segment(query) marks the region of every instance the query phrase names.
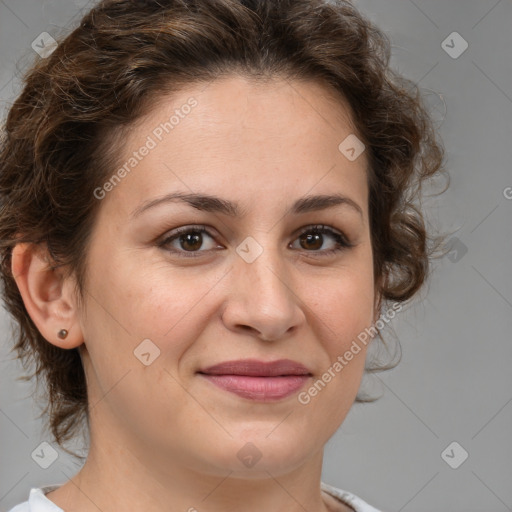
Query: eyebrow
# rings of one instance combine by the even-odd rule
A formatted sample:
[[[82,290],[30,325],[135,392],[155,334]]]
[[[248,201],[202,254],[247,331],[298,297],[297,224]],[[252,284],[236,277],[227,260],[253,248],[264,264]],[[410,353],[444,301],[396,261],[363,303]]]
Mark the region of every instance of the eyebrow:
[[[199,210],[212,213],[218,213],[233,217],[244,217],[247,213],[245,209],[241,208],[237,203],[211,195],[194,193],[173,192],[161,197],[151,200],[145,202],[132,212],[131,217],[134,218],[140,215],[145,211],[158,205],[171,202],[183,202]],[[332,195],[315,195],[305,196],[300,198],[294,202],[291,208],[291,213],[295,215],[323,210],[341,205],[345,205],[350,207],[356,211],[363,217],[363,213],[362,209],[355,201],[348,197],[341,194],[334,194]]]

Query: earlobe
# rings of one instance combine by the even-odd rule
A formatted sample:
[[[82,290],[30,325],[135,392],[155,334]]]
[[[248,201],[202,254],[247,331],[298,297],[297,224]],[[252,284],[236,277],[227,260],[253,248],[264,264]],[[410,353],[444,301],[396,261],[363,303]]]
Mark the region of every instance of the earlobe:
[[[78,318],[78,313],[71,280],[64,277],[62,270],[51,266],[51,260],[45,247],[41,245],[26,243],[20,243],[13,248],[11,269],[26,309],[32,320],[43,337],[52,344],[64,349],[75,348],[83,343],[83,338]]]

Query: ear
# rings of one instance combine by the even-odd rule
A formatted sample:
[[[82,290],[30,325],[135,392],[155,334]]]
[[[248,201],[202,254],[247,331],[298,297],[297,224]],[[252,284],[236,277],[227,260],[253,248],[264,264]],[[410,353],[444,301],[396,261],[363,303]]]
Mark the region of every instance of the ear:
[[[51,267],[51,259],[45,246],[39,244],[19,243],[13,248],[11,269],[26,309],[32,320],[43,337],[52,344],[64,349],[70,349],[80,346],[83,342],[83,335],[80,327],[74,287],[75,281],[70,278],[64,278],[64,270]],[[69,331],[65,339],[61,339],[57,334],[62,329]]]

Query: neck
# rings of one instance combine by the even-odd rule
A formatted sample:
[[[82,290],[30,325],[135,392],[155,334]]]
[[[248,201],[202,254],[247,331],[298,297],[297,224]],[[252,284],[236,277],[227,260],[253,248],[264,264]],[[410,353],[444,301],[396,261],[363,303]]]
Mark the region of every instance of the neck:
[[[199,461],[187,461],[182,456],[170,457],[121,436],[97,436],[91,427],[91,447],[85,464],[78,474],[60,488],[48,494],[47,497],[66,512],[77,512],[125,510],[178,511],[196,512],[237,511],[242,507],[244,511],[251,512],[261,511],[274,512],[285,510],[289,512],[309,511],[328,512],[335,509],[332,501],[321,492],[320,485],[323,452],[321,451],[288,472],[281,471],[277,468],[268,468],[260,461],[252,468],[245,471],[224,470],[211,468],[208,472],[198,470]],[[97,443],[95,439],[108,439],[108,443]]]

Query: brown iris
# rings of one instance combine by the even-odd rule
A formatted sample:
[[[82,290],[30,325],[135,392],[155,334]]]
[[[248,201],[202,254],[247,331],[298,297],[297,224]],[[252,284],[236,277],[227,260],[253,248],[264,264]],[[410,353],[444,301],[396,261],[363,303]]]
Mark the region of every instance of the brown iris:
[[[321,233],[313,232],[313,234],[309,233],[307,234],[303,234],[300,236],[301,246],[303,241],[305,241],[309,244],[311,242],[315,242],[318,244],[313,247],[311,245],[304,247],[303,245],[304,248],[308,249],[317,249],[321,247],[322,245],[322,235]],[[320,242],[319,246],[318,242]]]

